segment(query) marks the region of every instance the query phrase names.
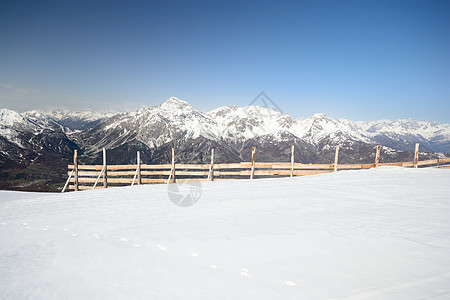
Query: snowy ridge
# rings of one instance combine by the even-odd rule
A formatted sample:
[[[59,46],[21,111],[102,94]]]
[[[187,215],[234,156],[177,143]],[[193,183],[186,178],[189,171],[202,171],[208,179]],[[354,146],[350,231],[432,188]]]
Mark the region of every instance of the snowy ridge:
[[[0,110],[0,125],[4,126],[4,127],[8,126],[12,126],[15,124],[17,124],[25,122],[24,118],[18,113],[12,110],[11,110],[3,108],[1,109]]]
[[[450,124],[440,124],[436,122],[401,119],[394,121],[384,120],[365,122],[355,122],[344,119],[333,119],[321,113],[315,114],[305,119],[294,119],[287,114],[282,114],[269,107],[251,106],[242,107],[232,106],[221,107],[206,113],[199,112],[186,102],[175,97],[171,97],[158,106],[144,107],[135,112],[118,114],[89,111],[82,111],[74,112],[67,110],[56,110],[49,112],[30,111],[21,114],[2,108],[0,115],[2,122],[0,134],[6,137],[12,137],[13,126],[31,127],[30,122],[39,127],[54,127],[57,123],[68,127],[75,122],[82,124],[99,121],[105,122],[104,126],[98,129],[108,133],[120,128],[121,135],[133,133],[150,146],[154,147],[168,142],[179,134],[184,133],[184,137],[191,138],[203,137],[213,140],[219,140],[239,142],[280,131],[286,130],[309,143],[317,145],[324,139],[330,139],[339,142],[350,139],[367,143],[377,143],[377,137],[382,135],[395,140],[404,139],[414,139],[421,142],[431,140],[436,143],[441,144],[450,143]],[[150,127],[157,127],[156,131]],[[151,136],[158,133],[158,137]]]
[[[252,106],[241,107],[233,106],[225,106],[208,112],[208,115],[215,120],[217,129],[221,134],[220,138],[227,140],[242,141],[259,136],[264,135],[290,127],[293,121],[291,117],[287,115],[283,115],[279,112],[268,107]]]
[[[159,105],[150,107],[144,107],[135,112],[119,114],[112,117],[107,120],[98,127],[88,133],[89,134],[110,136],[110,139],[103,139],[99,144],[95,144],[94,147],[103,146],[102,142],[107,142],[110,147],[117,145],[123,139],[129,137],[135,137],[150,147],[154,148],[163,144],[169,142],[182,135],[186,138],[196,138],[202,136],[211,139],[217,139],[219,133],[216,126],[216,122],[209,116],[196,110],[186,102],[172,97]]]
[[[392,134],[405,135],[407,134],[420,136],[426,139],[431,139],[437,136],[442,135],[446,136],[447,139],[450,140],[450,124],[440,124],[436,122],[428,121],[420,121],[412,119],[399,119],[395,121],[384,120],[365,122],[355,122],[354,124],[361,130],[365,132],[368,136],[372,136],[383,133],[384,134]]]
[[[263,152],[267,159],[276,157],[276,149],[263,141],[265,137],[270,139],[272,145],[295,143],[304,150],[301,159],[309,162],[328,161],[327,155],[335,145],[341,145],[342,149],[348,153],[347,161],[359,160],[365,157],[365,163],[369,162],[367,154],[373,152],[370,145],[379,144],[384,145],[388,155],[385,159],[390,161],[408,159],[407,154],[400,151],[411,151],[418,141],[421,145],[421,150],[431,152],[450,152],[450,125],[410,120],[406,123],[401,120],[389,123],[382,121],[370,123],[366,122],[354,122],[344,119],[334,119],[322,114],[315,114],[305,119],[295,119],[287,114],[283,114],[269,107],[251,106],[240,107],[234,106],[226,106],[204,113],[197,110],[186,102],[175,97],[171,97],[158,106],[144,107],[135,112],[120,114],[111,117],[89,131],[82,133],[78,139],[82,148],[86,149],[88,154],[95,154],[103,147],[110,149],[122,147],[132,142],[145,145],[149,151],[153,152],[171,143],[175,143],[187,153],[183,157],[189,157],[191,153],[201,151],[203,157],[213,147],[220,148],[225,157],[235,162],[246,158],[245,147],[266,145],[271,148]],[[195,163],[204,162],[204,159],[196,158]],[[216,144],[205,144],[205,139]],[[164,154],[158,156],[163,161]],[[373,127],[377,124],[384,126]]]
[[[4,109],[0,109],[0,136],[4,137],[7,140],[21,147],[25,147],[24,143],[20,137],[21,133],[29,133],[36,134],[40,132],[44,129],[41,124],[37,123],[31,118],[26,115],[28,114],[20,114],[12,110]]]
[[[306,119],[297,121],[292,130],[293,133],[311,143],[317,144],[322,140],[326,138],[339,142],[343,139],[352,139],[363,142],[369,143],[370,141],[363,132],[358,131],[351,122],[345,122],[347,121],[331,119],[327,115],[318,113]]]
[[[23,117],[27,118],[27,120],[31,122],[38,127],[43,129],[54,130],[60,129],[64,131],[65,129],[64,127],[55,120],[44,113],[36,110],[30,110],[32,111],[27,111],[23,113],[22,114]]]
[[[9,167],[23,167],[36,162],[43,163],[48,159],[53,168],[53,163],[59,163],[62,157],[72,155],[73,151],[77,146],[67,136],[72,130],[64,126],[40,111],[30,111],[22,113],[18,113],[7,109],[0,109],[0,171]]]
[[[6,109],[0,109],[0,136],[1,136],[23,148],[26,147],[24,142],[19,138],[20,136],[37,135],[42,133],[45,131],[53,132],[58,131],[65,132],[70,130],[61,125],[44,113],[36,110],[29,111],[21,113],[20,114],[14,111]]]
[[[111,117],[118,112],[100,112],[89,110],[77,111],[73,111],[66,109],[58,109],[50,111],[46,112],[42,112],[47,116],[50,117],[57,121],[65,119],[70,118],[78,120],[82,120],[86,122],[90,122]]]
[[[367,122],[354,122],[355,126],[359,131],[364,132],[366,136],[375,141],[384,143],[392,147],[401,149],[404,148],[408,148],[414,143],[419,142],[430,150],[438,152],[450,152],[450,124],[440,124],[436,122],[426,121],[420,121],[412,119],[399,119],[395,121],[384,120]]]
[[[64,126],[73,130],[84,130],[88,129],[97,125],[103,121],[117,114],[117,112],[98,112],[90,110],[76,111],[72,111],[65,109],[57,109],[47,112],[43,112],[44,115],[53,120]]]
[[[135,112],[116,115],[106,121],[92,132],[90,134],[109,137],[94,145],[97,149],[104,146],[113,147],[129,137],[133,136],[151,148],[160,146],[182,136],[185,139],[194,139],[200,137],[215,141],[224,141],[230,143],[242,143],[253,138],[286,131],[305,141],[316,145],[325,139],[331,140],[336,143],[353,140],[367,143],[371,141],[362,133],[357,130],[353,124],[332,119],[323,114],[316,114],[306,119],[294,119],[287,114],[283,114],[268,107],[252,106],[241,107],[233,106],[222,107],[206,113],[199,112],[186,102],[175,97],[171,97],[160,105],[151,107],[144,107]]]

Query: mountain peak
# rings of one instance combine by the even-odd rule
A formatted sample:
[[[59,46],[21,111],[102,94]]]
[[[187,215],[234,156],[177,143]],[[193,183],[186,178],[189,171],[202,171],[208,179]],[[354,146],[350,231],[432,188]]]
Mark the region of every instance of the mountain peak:
[[[23,115],[30,118],[41,119],[46,119],[48,118],[47,115],[40,111],[36,110],[31,110],[23,113]]]
[[[170,97],[162,103],[161,102],[160,108],[168,110],[173,109],[187,108],[186,107],[192,108],[192,106],[187,102],[177,98],[178,97]]]
[[[322,113],[316,113],[310,116],[312,117],[309,118],[318,119],[329,119],[329,118],[326,114]]]
[[[7,125],[10,126],[14,124],[15,123],[20,123],[24,122],[24,120],[22,116],[18,113],[13,110],[5,109],[7,108],[4,108],[0,109],[0,120],[2,124],[2,125],[7,126]]]
[[[170,97],[164,102],[177,102],[188,103],[182,100],[177,98],[178,97],[173,96],[171,97]]]

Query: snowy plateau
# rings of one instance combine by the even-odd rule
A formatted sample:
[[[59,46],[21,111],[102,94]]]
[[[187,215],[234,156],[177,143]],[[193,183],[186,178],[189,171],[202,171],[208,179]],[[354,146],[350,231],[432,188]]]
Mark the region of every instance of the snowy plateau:
[[[377,169],[339,172],[302,177],[202,183],[200,200],[191,207],[178,207],[168,199],[168,185],[146,185],[60,194],[32,193],[0,190],[0,299],[297,299],[450,299],[450,170],[433,168],[410,169],[397,167],[381,167]]]

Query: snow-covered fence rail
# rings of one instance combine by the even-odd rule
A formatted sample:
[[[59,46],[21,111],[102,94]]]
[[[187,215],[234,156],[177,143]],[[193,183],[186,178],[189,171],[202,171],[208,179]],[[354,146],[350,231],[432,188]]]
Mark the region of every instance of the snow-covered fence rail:
[[[414,155],[414,161],[410,162],[379,163],[381,146],[376,147],[375,160],[373,164],[338,164],[339,146],[336,147],[335,159],[333,163],[327,164],[313,164],[295,163],[294,158],[294,146],[291,147],[291,162],[256,162],[256,149],[252,147],[252,162],[228,163],[214,163],[214,151],[212,150],[210,164],[187,164],[175,163],[175,152],[172,147],[172,160],[170,164],[149,165],[141,163],[139,151],[137,154],[137,163],[132,165],[106,165],[106,150],[103,148],[103,165],[80,165],[77,161],[77,152],[74,153],[74,163],[68,166],[68,179],[62,191],[71,190],[80,190],[111,187],[127,185],[157,183],[170,183],[192,181],[209,181],[247,179],[270,177],[302,176],[326,173],[342,170],[368,169],[381,166],[392,166],[411,167],[441,165],[450,163],[450,158],[437,159],[418,161],[418,145]]]

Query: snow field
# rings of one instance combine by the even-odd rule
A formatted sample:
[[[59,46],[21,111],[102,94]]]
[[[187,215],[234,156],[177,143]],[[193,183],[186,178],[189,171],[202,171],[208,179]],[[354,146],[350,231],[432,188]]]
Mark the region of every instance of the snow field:
[[[377,169],[349,171],[293,178],[266,179],[203,183],[201,199],[192,207],[178,207],[169,200],[166,185],[147,185],[61,194],[47,194],[0,191],[0,299],[300,299],[447,299],[450,295],[450,170],[383,167]]]

